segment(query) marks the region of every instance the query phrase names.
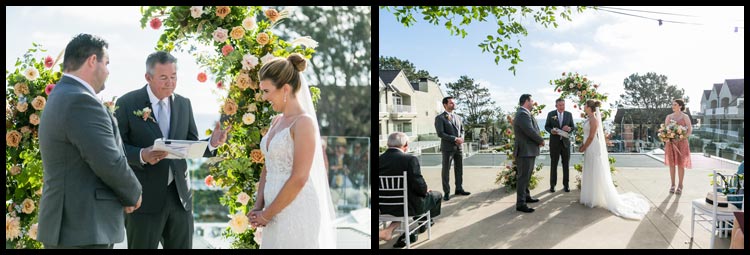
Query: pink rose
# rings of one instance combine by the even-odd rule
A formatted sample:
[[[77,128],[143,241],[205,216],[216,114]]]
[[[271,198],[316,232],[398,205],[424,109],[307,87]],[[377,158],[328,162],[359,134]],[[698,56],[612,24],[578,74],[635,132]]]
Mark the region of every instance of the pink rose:
[[[206,76],[205,72],[202,72],[198,74],[197,78],[199,82],[204,83],[207,79],[207,74]]]
[[[44,60],[44,64],[46,68],[51,68],[53,66],[54,62],[54,61],[51,56],[47,56]]]
[[[214,185],[214,179],[212,175],[208,175],[205,179],[205,184],[210,187]]]
[[[50,94],[56,85],[57,84],[48,84],[45,89],[45,93],[48,95],[50,95]]]
[[[157,18],[153,18],[150,22],[150,25],[154,30],[158,30],[161,26],[162,25],[162,21],[161,20]]]
[[[224,56],[226,56],[233,51],[234,51],[233,47],[229,44],[226,44],[226,45],[222,47],[222,52]]]

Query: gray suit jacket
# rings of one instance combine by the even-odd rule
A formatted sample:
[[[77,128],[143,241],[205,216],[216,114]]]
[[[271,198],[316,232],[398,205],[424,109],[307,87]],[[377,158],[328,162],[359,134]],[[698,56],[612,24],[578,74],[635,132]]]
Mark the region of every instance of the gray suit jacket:
[[[540,135],[540,131],[536,121],[531,115],[529,111],[520,106],[513,121],[513,126],[515,137],[515,144],[514,157],[534,157],[540,155],[539,144],[545,141]]]
[[[434,123],[437,134],[441,139],[441,151],[448,152],[459,150],[461,150],[461,146],[458,146],[455,141],[456,137],[463,137],[463,132],[464,132],[460,117],[456,114],[453,115],[456,116],[455,125],[447,119],[448,113],[444,112],[435,117],[435,123]]]
[[[117,243],[124,240],[124,214],[123,207],[135,205],[141,193],[141,186],[127,163],[117,128],[117,123],[110,113],[84,85],[69,77],[63,76],[50,95],[41,119],[39,134],[39,141],[44,170],[44,188],[39,207],[38,240],[46,245],[57,246],[74,246]]]
[[[127,157],[128,162],[143,187],[143,199],[142,206],[133,213],[153,213],[160,212],[168,196],[168,172],[171,166],[175,182],[183,207],[187,211],[192,210],[192,190],[188,189],[188,175],[186,159],[165,159],[154,165],[147,164],[142,165],[140,161],[140,150],[153,145],[155,140],[163,137],[158,124],[150,119],[145,121],[140,117],[136,116],[133,112],[148,107],[153,110],[147,91],[148,85],[128,93],[119,98],[116,104],[118,108],[115,115],[119,123],[119,128]],[[170,106],[171,111],[169,135],[168,139],[181,140],[199,140],[191,104],[188,98],[175,94],[171,97]],[[207,148],[203,156],[209,157],[214,156]]]

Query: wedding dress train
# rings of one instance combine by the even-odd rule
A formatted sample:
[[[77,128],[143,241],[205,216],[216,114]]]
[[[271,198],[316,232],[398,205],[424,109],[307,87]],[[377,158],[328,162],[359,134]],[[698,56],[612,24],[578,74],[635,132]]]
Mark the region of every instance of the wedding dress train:
[[[584,152],[584,161],[581,185],[580,203],[590,207],[597,207],[606,208],[614,214],[621,217],[631,219],[641,220],[649,210],[650,206],[648,201],[642,195],[630,192],[623,194],[618,194],[612,180],[608,156],[603,138],[603,132],[600,124],[594,138],[590,145]],[[583,128],[584,136],[584,142],[588,138],[590,127],[588,119],[584,124]],[[597,111],[597,116],[600,116]]]

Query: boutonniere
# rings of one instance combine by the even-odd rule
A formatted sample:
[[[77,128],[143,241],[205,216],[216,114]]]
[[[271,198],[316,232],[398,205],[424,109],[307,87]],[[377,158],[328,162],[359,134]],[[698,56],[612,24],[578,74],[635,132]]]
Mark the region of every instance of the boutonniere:
[[[555,120],[557,120],[558,119],[556,115],[555,114],[552,118]]]
[[[154,118],[151,116],[152,110],[148,107],[146,107],[141,110],[135,111],[133,112],[135,116],[141,117],[145,122],[147,119],[151,119],[154,122],[156,122]]]
[[[102,102],[104,103],[103,104],[107,109],[110,113],[114,115],[115,111],[119,108],[115,104],[116,97],[113,97],[111,101]]]
[[[450,114],[446,113],[445,115],[447,116],[445,116],[448,121],[452,121],[451,116]]]

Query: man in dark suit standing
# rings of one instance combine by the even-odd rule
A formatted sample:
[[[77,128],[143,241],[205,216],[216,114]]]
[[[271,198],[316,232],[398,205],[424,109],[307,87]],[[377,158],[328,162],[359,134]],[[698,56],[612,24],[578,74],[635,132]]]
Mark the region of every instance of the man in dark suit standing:
[[[430,217],[433,218],[440,215],[442,193],[428,189],[426,182],[421,174],[419,161],[416,156],[405,153],[408,148],[408,138],[406,134],[400,132],[396,132],[389,135],[387,144],[389,148],[379,158],[379,176],[401,176],[405,171],[407,174],[408,200],[408,214],[413,216],[422,214],[430,210]],[[403,206],[384,206],[379,209],[381,214],[387,214],[395,216],[403,216]],[[384,236],[386,240],[390,239],[390,234],[399,224],[392,224],[379,236]],[[394,247],[400,248],[405,246],[405,235],[402,234]],[[400,195],[398,194],[386,194],[395,192],[391,191],[383,191],[385,194],[380,195]],[[413,242],[416,241],[416,234],[409,237]],[[385,200],[381,202],[398,202]]]
[[[555,192],[555,187],[557,179],[557,167],[560,156],[562,157],[563,178],[564,192],[570,192],[569,185],[569,171],[570,147],[570,138],[559,135],[554,128],[570,133],[575,127],[571,112],[565,111],[565,103],[564,99],[560,98],[556,100],[556,110],[549,112],[547,118],[545,126],[545,130],[550,133],[550,155],[551,157],[550,192]]]
[[[453,112],[455,105],[454,97],[444,97],[442,101],[445,111],[435,117],[435,127],[437,134],[441,139],[442,165],[442,185],[444,192],[444,200],[448,201],[450,192],[449,175],[451,162],[455,160],[455,166],[454,171],[455,173],[456,195],[470,195],[470,192],[466,192],[462,186],[462,144],[464,143],[463,136],[464,132],[461,120],[459,116]]]
[[[128,93],[121,97],[116,104],[118,108],[116,115],[128,162],[143,188],[143,203],[142,207],[126,217],[127,240],[129,249],[137,248],[156,249],[160,240],[164,249],[191,249],[193,236],[192,193],[186,159],[165,159],[163,152],[152,150],[154,141],[159,138],[179,140],[199,140],[190,100],[174,93],[176,85],[176,60],[170,53],[159,51],[149,55],[146,62],[147,71],[145,77],[148,82],[146,86]],[[226,141],[228,129],[220,129],[218,124],[212,135],[204,156],[210,157],[215,155],[215,149]],[[150,114],[137,113],[145,108],[150,109]]]
[[[513,127],[515,136],[514,153],[517,165],[517,197],[516,210],[528,213],[534,212],[534,208],[529,208],[526,204],[540,201],[531,197],[528,187],[534,166],[535,157],[539,155],[539,147],[544,146],[544,140],[541,136],[537,123],[530,111],[534,102],[530,94],[523,94],[519,100],[519,107],[513,121]]]
[[[66,46],[63,67],[63,75],[50,95],[43,113],[39,127],[39,147],[42,159],[44,188],[39,206],[37,239],[47,249],[113,249],[113,244],[123,241],[124,212],[131,213],[142,204],[142,187],[128,165],[114,117],[103,105],[96,95],[104,89],[109,72],[107,67],[109,63],[108,44],[101,38],[88,34],[78,34]]]

